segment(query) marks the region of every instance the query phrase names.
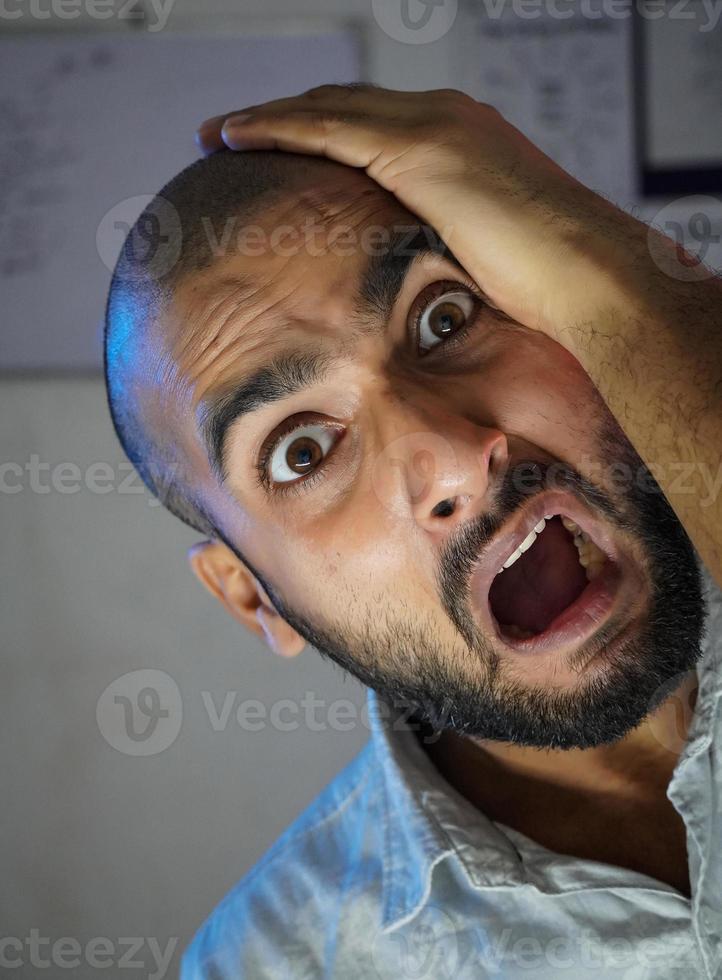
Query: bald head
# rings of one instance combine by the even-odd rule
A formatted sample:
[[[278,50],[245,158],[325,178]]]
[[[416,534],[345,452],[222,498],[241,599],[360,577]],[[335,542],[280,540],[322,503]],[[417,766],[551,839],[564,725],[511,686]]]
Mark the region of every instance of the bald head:
[[[175,515],[206,535],[216,530],[194,484],[192,462],[179,442],[171,420],[182,392],[169,343],[158,333],[164,330],[163,319],[179,289],[230,252],[238,239],[238,229],[304,185],[323,185],[329,174],[349,169],[325,159],[272,151],[237,153],[225,150],[194,162],[164,186],[144,210],[126,238],[112,277],[106,308],[104,348],[105,375],[110,412],[120,442],[148,488]],[[176,349],[184,343],[176,337]]]

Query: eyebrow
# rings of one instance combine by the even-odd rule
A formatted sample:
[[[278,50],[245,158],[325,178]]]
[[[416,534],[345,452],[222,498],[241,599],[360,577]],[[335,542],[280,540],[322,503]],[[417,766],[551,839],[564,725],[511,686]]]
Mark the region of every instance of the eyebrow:
[[[224,448],[227,433],[231,425],[240,418],[277,401],[287,398],[300,391],[321,383],[332,365],[345,358],[319,350],[291,350],[278,356],[269,364],[255,371],[228,391],[213,398],[201,409],[199,419],[200,431],[214,471],[222,482],[227,478]]]
[[[466,274],[465,269],[430,225],[412,225],[394,229],[387,246],[378,254],[372,255],[362,275],[358,300],[355,311],[357,318],[363,321],[371,319],[383,330],[392,313],[402,287],[412,265],[423,257],[429,255],[437,255],[451,261],[461,273]]]
[[[225,443],[228,430],[237,420],[271,404],[323,382],[330,369],[349,356],[305,348],[289,350],[234,384],[231,389],[211,397],[202,406],[199,413],[200,432],[216,476],[223,482],[227,479]],[[371,331],[384,331],[410,269],[423,256],[431,254],[447,258],[465,275],[465,270],[432,228],[427,225],[412,225],[394,230],[380,252],[371,256],[362,274],[354,311],[358,323],[372,324]],[[362,334],[370,332],[367,327],[361,329]]]

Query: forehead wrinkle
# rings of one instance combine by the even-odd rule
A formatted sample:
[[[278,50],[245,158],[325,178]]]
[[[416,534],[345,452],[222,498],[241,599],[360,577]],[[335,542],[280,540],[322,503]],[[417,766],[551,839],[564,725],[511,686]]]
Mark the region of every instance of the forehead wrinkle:
[[[345,218],[347,223],[346,227],[350,226],[354,227],[371,224],[372,219],[381,216],[388,217],[388,206],[382,203],[377,204],[375,208],[368,209],[366,201],[357,199],[350,201],[335,212],[327,214],[321,222],[326,225],[343,222]],[[387,222],[379,222],[382,227],[387,228]]]
[[[208,284],[194,285],[185,301],[186,310],[181,311],[180,319],[182,326],[178,332],[171,349],[172,354],[180,361],[188,357],[195,357],[200,349],[206,348],[218,342],[226,316],[222,316],[220,322],[213,326],[224,306],[230,303],[235,307],[241,304],[245,298],[251,294],[252,285],[248,277],[235,277]],[[204,342],[204,331],[210,324],[213,330],[211,336]]]
[[[289,202],[292,209],[297,207],[306,215],[312,213],[319,218],[321,223],[326,224],[338,220],[339,216],[350,210],[359,208],[360,206],[369,207],[368,200],[377,201],[375,207],[370,208],[370,213],[377,211],[388,211],[389,203],[399,208],[398,202],[377,184],[373,183],[363,175],[363,186],[359,189],[347,184],[331,186],[326,182],[322,183],[317,182],[301,190],[295,201]],[[344,178],[360,176],[355,170],[349,168]]]
[[[172,350],[182,374],[186,375],[191,405],[197,405],[215,380],[213,376],[223,371],[223,360],[231,355],[237,357],[233,347],[242,334],[245,342],[243,356],[251,359],[262,341],[265,347],[290,327],[300,322],[298,316],[281,316],[269,332],[269,322],[277,309],[290,305],[296,292],[303,287],[303,282],[296,283],[281,296],[261,305],[259,301],[265,291],[277,287],[291,258],[284,257],[282,263],[265,282],[249,274],[227,273],[219,275],[216,267],[208,281],[204,275],[194,281],[185,298],[186,312],[182,319],[196,321],[195,326],[180,331]],[[346,193],[331,200],[314,200],[313,207],[325,225],[346,224],[338,231],[372,225],[374,218],[383,229],[394,230],[389,218],[389,202],[378,199],[377,190],[363,190],[355,199],[349,200]],[[347,352],[369,333],[368,321],[360,318],[352,298],[350,310],[344,314],[351,326],[351,335],[343,340],[342,346]],[[303,194],[293,204],[305,203],[304,210],[308,213],[311,195]],[[254,306],[245,317],[238,316],[241,308]],[[224,343],[224,338],[231,333],[231,343]],[[377,330],[387,327],[384,323],[375,325]],[[399,207],[397,217],[406,211]],[[369,197],[374,205],[369,207]]]
[[[237,306],[249,300],[253,295],[258,286],[247,276],[233,276],[220,279],[212,279],[207,283],[193,283],[188,293],[180,299],[180,319],[185,324],[192,324],[191,328],[185,331],[180,330],[176,348],[181,352],[186,349],[193,349],[198,342],[203,342],[203,330],[213,323],[226,304]],[[213,334],[205,343],[211,343],[217,339],[219,331],[213,326]]]
[[[301,286],[295,285],[280,296],[261,305],[257,300],[266,287],[257,284],[252,291],[244,290],[244,302],[239,303],[237,293],[233,290],[205,314],[205,321],[213,320],[213,332],[211,338],[205,339],[202,330],[196,333],[196,343],[191,351],[193,359],[191,382],[193,386],[192,405],[197,406],[205,395],[216,385],[223,386],[226,382],[223,378],[224,370],[229,362],[234,365],[239,356],[251,364],[257,359],[256,354],[261,347],[266,355],[273,352],[285,332],[302,321],[293,312],[293,296]],[[256,301],[256,308],[248,310],[252,299]],[[241,339],[243,349],[238,351],[238,343]]]
[[[277,283],[280,277],[276,271],[272,276],[265,279],[245,273],[227,273],[213,277],[207,282],[192,285],[187,303],[191,318],[195,315],[201,324],[210,324],[226,304],[231,304],[236,308],[252,304],[257,301],[257,297]],[[214,336],[207,342],[206,347],[220,339],[224,327],[230,320],[230,316],[224,315],[219,323]],[[284,258],[281,273],[288,263],[288,258]],[[188,339],[194,339],[191,330]],[[219,293],[218,301],[214,300]],[[274,304],[267,308],[272,309]]]

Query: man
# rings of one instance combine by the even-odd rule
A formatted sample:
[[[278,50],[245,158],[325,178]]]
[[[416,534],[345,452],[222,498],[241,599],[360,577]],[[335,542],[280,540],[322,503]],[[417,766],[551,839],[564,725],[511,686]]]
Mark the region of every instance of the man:
[[[721,283],[690,256],[559,169],[493,109],[455,91],[392,92],[367,86],[325,87],[204,123],[198,139],[209,155],[172,180],[140,218],[120,257],[107,303],[106,368],[111,409],[122,442],[154,494],[208,538],[190,552],[193,571],[229,612],[283,656],[297,655],[307,641],[369,685],[371,741],[221,904],[184,956],[183,977],[525,977],[714,977],[720,975],[722,923],[720,668],[722,513],[717,475],[722,434]]]

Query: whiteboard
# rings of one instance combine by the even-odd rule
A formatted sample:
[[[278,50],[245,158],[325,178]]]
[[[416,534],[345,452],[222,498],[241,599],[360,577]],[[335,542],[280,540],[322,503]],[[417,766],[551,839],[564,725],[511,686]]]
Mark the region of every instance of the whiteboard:
[[[174,35],[129,37],[104,34],[77,37],[7,39],[0,42],[0,177],[2,193],[0,200],[0,370],[98,370],[102,360],[102,316],[110,272],[123,240],[123,225],[134,221],[147,199],[199,154],[192,138],[197,124],[210,115],[293,94],[322,83],[358,81],[361,61],[358,40],[350,29],[312,35],[209,37]]]
[[[690,194],[642,196],[635,135],[639,121],[635,115],[631,6],[624,16],[593,16],[568,4],[563,17],[542,9],[530,10],[528,17],[516,16],[513,6],[500,4],[476,6],[470,13],[465,36],[464,87],[473,97],[492,104],[552,159],[587,186],[685,247],[694,259],[707,265],[710,277],[722,268],[722,201],[715,195]],[[691,92],[685,106],[672,46],[666,67],[671,88],[678,87],[674,122],[688,158],[699,150],[691,134],[697,100]],[[690,75],[704,66],[691,44],[677,52]],[[679,279],[700,277],[698,268],[679,267]],[[710,140],[719,142],[717,130],[710,124]],[[650,243],[650,255],[655,257],[659,245]],[[711,97],[719,101],[717,88]],[[668,273],[666,261],[659,266]]]
[[[476,12],[467,38],[473,48],[468,61],[466,87],[471,95],[495,106],[501,113],[558,164],[595,191],[610,197],[622,207],[630,205],[634,187],[633,131],[629,23],[626,19],[586,17],[581,9],[569,17],[558,18],[540,9],[534,18],[517,17],[511,5],[504,6],[497,16],[486,15],[480,7]]]

